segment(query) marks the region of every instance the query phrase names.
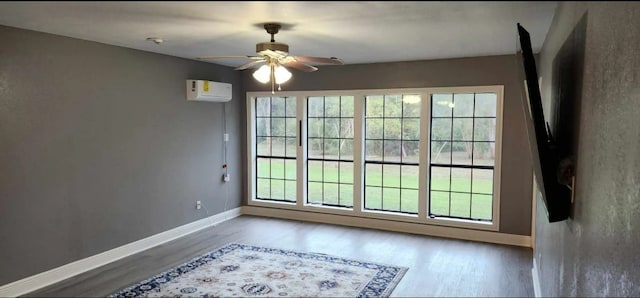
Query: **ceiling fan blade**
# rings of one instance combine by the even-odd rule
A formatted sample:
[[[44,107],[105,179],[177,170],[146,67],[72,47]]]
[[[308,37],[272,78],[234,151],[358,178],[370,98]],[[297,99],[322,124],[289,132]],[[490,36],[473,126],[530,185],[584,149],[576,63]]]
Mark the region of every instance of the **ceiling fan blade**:
[[[317,70],[319,69],[315,67],[298,61],[291,61],[282,63],[284,66],[295,68],[305,72],[312,72]]]
[[[344,64],[342,60],[338,58],[334,57],[327,58],[323,57],[319,57],[299,56],[294,56],[295,59],[300,62],[307,63],[318,63],[327,64],[342,65]]]
[[[258,64],[266,62],[267,61],[263,59],[261,60],[255,60],[242,65],[235,68],[234,70],[242,70],[250,68]]]
[[[260,56],[256,56],[242,55],[238,55],[234,56],[205,56],[197,57],[195,58],[199,60],[218,59],[227,59],[236,58],[255,59],[261,59],[264,57]]]

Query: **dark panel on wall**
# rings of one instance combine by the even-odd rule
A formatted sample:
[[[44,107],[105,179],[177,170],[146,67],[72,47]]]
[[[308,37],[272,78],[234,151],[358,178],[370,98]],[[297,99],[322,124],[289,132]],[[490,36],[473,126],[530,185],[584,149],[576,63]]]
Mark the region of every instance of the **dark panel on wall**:
[[[528,147],[520,96],[522,83],[517,80],[517,67],[514,47],[514,55],[423,61],[333,66],[320,66],[318,72],[304,73],[293,70],[293,78],[283,86],[283,90],[337,90],[360,89],[404,88],[498,85],[504,85],[502,167],[500,221],[500,232],[523,235],[530,235],[531,227],[532,170],[528,154]],[[250,72],[245,72],[243,79],[248,91],[270,91],[270,85],[262,85],[253,79]]]
[[[640,259],[637,254],[640,243],[640,147],[640,89],[640,4],[633,2],[560,2],[540,56],[543,100],[552,120],[556,115],[562,125],[564,102],[559,102],[552,86],[543,82],[563,81],[566,77],[554,78],[558,73],[554,71],[568,66],[558,65],[566,49],[580,44],[575,35],[584,30],[584,58],[581,75],[582,85],[580,90],[569,90],[580,95],[580,99],[571,110],[580,112],[574,114],[573,125],[579,124],[579,129],[571,142],[576,155],[576,173],[575,198],[571,217],[567,221],[549,224],[545,219],[542,203],[538,200],[534,260],[538,268],[542,297],[640,297]],[[586,30],[582,28],[586,13]],[[572,60],[580,57],[568,57]]]
[[[0,185],[0,285],[51,269],[241,205],[244,120],[244,108],[240,74],[227,67],[13,28],[0,26]],[[233,100],[225,104],[185,101],[186,79],[205,79],[233,84]],[[227,151],[232,180],[226,184],[221,181],[223,157],[223,112],[226,108],[228,132],[231,136]],[[208,210],[195,210],[195,200],[201,200]]]

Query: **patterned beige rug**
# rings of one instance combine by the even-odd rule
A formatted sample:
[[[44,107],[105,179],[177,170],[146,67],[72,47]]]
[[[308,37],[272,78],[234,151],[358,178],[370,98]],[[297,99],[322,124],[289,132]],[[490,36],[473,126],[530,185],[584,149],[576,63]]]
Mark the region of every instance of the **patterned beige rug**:
[[[409,268],[349,259],[323,254],[302,252],[232,243],[110,295],[109,297],[388,297]]]

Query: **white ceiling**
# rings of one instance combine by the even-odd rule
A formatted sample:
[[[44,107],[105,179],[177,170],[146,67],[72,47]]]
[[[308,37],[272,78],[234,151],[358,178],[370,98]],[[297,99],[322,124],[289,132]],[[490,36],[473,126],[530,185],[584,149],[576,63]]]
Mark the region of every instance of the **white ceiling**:
[[[262,27],[265,22],[283,23],[283,28],[274,40],[289,44],[291,55],[328,57],[333,56],[340,58],[347,64],[386,62],[513,54],[518,50],[516,23],[520,22],[530,33],[534,52],[540,50],[554,14],[556,2],[404,2],[400,1],[382,2],[306,2],[302,1],[274,2],[243,2],[0,2],[0,24],[15,27],[39,31],[191,59],[207,55],[254,55],[256,43],[269,41],[270,37]],[[239,59],[214,60],[218,64],[237,66],[247,61]],[[147,37],[161,37],[166,41],[159,45],[146,41]]]

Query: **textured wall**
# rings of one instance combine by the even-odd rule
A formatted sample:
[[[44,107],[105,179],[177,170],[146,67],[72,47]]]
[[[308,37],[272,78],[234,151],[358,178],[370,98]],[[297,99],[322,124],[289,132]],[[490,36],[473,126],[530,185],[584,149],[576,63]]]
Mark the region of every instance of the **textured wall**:
[[[205,209],[195,210],[195,200],[202,200],[211,215],[239,206],[243,195],[241,179],[222,184],[223,104],[185,101],[186,79],[195,78],[233,83],[234,99],[226,105],[227,115],[244,115],[244,102],[241,91],[240,74],[227,67],[35,32],[0,26],[0,199],[0,285],[42,272],[205,217]],[[227,124],[231,137],[228,150],[231,178],[241,178],[244,142],[244,117],[228,117]]]
[[[619,3],[609,2],[562,2],[558,8],[540,56],[540,73],[542,77],[542,93],[546,117],[552,117],[551,88],[549,84],[554,57],[580,19],[587,13],[587,24],[582,95],[581,101],[576,183],[576,196],[571,218],[563,222],[548,224],[542,202],[538,200],[537,211],[535,260],[538,264],[542,296],[640,296],[640,259],[638,252],[640,241],[640,4],[632,2]]]
[[[531,235],[531,196],[532,182],[531,169],[524,117],[524,112],[521,101],[521,83],[517,82],[519,66],[514,55],[470,58],[424,61],[352,65],[334,66],[321,66],[319,71],[311,73],[304,73],[294,70],[291,81],[282,86],[283,90],[328,90],[435,87],[492,85],[504,85],[502,165],[500,221],[500,232],[523,235]],[[270,86],[260,85],[251,76],[251,72],[246,72],[243,78],[247,91],[263,91],[270,90]]]

